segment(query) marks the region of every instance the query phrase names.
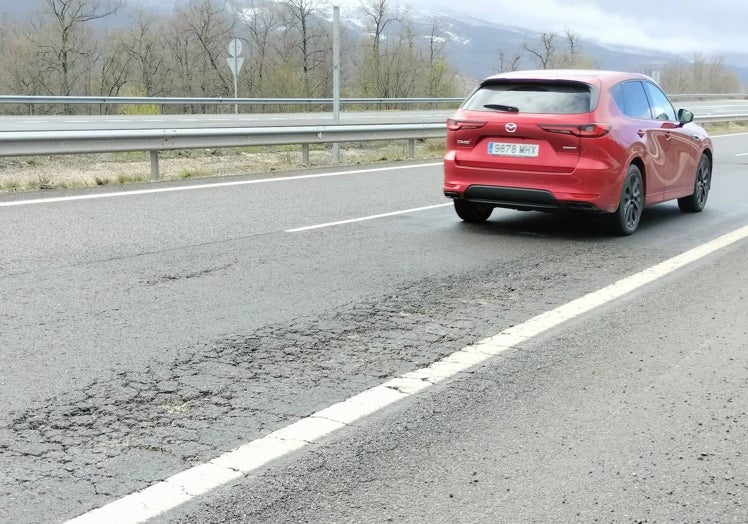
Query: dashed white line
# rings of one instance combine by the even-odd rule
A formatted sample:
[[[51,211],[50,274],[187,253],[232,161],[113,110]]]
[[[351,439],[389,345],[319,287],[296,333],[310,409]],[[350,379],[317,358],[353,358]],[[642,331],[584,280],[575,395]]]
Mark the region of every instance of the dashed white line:
[[[296,228],[286,230],[287,233],[293,233],[318,229],[353,223],[366,221],[399,215],[412,213],[439,208],[452,205],[452,203],[447,203],[443,204],[440,204],[385,213],[350,219]]]
[[[305,175],[276,177],[263,179],[237,181],[159,188],[139,190],[89,194],[70,196],[0,202],[0,207],[8,207],[45,204],[59,202],[124,197],[150,194],[200,190],[258,184],[306,180],[311,179],[363,174],[392,171],[406,169],[416,169],[443,165],[439,162],[411,165],[387,167]]]
[[[520,347],[529,340],[561,324],[608,303],[711,254],[748,237],[748,225],[658,264],[519,324],[464,348],[426,367],[397,377],[311,415],[261,438],[248,443],[215,459],[172,476],[149,487],[70,520],[66,524],[89,524],[105,522],[112,524],[129,524],[142,522],[166,512],[215,488],[236,480],[267,465],[272,461],[315,443],[320,445],[321,439],[373,413],[458,375],[510,349]]]

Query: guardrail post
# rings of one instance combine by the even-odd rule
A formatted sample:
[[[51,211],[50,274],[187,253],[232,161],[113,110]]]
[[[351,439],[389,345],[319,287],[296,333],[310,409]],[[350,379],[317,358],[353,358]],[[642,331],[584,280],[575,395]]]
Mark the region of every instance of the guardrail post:
[[[408,145],[407,156],[410,160],[415,158],[415,139],[408,139]]]
[[[155,181],[160,180],[159,162],[159,158],[158,151],[150,151],[151,180]]]
[[[302,147],[302,164],[307,167],[310,166],[310,148],[309,144],[303,144]]]

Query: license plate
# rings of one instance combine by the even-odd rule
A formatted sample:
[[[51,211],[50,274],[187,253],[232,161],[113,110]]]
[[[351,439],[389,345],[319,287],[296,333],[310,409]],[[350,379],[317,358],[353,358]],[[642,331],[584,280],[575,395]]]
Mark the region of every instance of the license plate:
[[[525,157],[531,158],[533,157],[537,157],[539,152],[539,145],[535,144],[509,143],[501,142],[489,142],[488,147],[488,154],[502,156]]]

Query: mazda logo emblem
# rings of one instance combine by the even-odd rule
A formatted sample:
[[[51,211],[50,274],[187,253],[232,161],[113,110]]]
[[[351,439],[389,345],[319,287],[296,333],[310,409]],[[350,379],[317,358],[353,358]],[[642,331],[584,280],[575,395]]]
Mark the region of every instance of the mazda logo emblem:
[[[517,131],[517,124],[515,123],[507,123],[505,126],[506,131],[510,133],[513,133]]]

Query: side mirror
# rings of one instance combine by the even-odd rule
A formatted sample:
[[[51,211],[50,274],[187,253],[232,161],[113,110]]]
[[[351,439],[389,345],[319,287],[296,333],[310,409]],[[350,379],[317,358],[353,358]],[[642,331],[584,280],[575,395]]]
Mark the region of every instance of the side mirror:
[[[686,109],[679,109],[678,114],[678,120],[682,125],[684,124],[691,123],[694,119],[694,113]]]

